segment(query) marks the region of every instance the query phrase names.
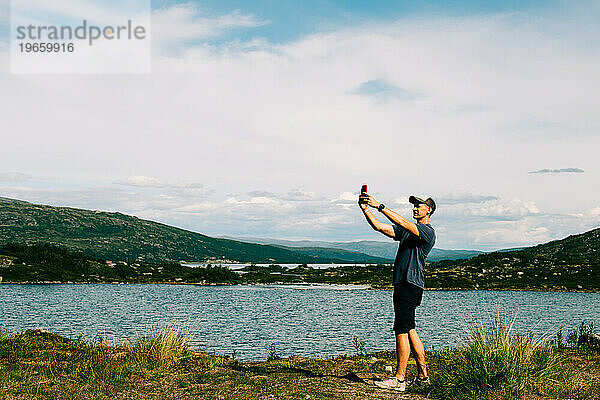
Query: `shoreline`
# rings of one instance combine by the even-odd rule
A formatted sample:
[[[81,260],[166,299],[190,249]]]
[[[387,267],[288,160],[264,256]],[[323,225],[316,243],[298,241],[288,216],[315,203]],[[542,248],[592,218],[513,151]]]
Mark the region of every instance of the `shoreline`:
[[[393,290],[393,286],[374,286],[369,284],[359,283],[308,283],[310,282],[296,283],[275,282],[267,283],[200,283],[178,282],[92,282],[32,281],[18,282],[0,281],[0,286],[3,285],[144,285],[203,286],[287,286],[291,287],[295,286],[318,287],[347,287],[353,290]],[[600,293],[600,288],[587,290],[583,289],[553,288],[493,288],[489,289],[483,288],[436,288],[426,287],[424,291],[480,291],[503,292],[536,292],[559,293]]]

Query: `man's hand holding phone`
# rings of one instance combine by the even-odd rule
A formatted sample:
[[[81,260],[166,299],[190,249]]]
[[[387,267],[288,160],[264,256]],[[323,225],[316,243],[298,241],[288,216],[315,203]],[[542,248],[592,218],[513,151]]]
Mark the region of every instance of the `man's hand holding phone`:
[[[367,193],[367,186],[366,184],[361,186],[361,193],[359,196],[358,203],[360,207],[363,211],[367,209],[368,205],[368,201],[369,197]]]
[[[380,205],[380,203],[367,193],[367,185],[363,185],[361,189],[361,193],[359,197],[358,203],[363,210],[364,210],[369,206],[376,208]]]

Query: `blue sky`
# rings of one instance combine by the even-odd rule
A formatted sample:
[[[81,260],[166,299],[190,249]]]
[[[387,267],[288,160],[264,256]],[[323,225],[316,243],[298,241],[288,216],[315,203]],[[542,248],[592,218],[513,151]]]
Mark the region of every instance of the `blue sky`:
[[[378,23],[406,18],[430,18],[436,16],[456,17],[511,12],[535,13],[553,8],[552,1],[532,0],[514,1],[477,1],[473,0],[451,1],[428,0],[412,1],[317,1],[313,0],[299,1],[283,0],[255,1],[222,0],[224,1],[193,1],[207,16],[215,16],[230,13],[233,9],[254,15],[261,21],[269,21],[265,25],[249,30],[235,30],[218,38],[217,42],[235,39],[248,40],[254,37],[264,38],[272,42],[284,42],[317,32],[328,32],[338,28],[368,23]],[[171,6],[182,2],[154,0],[151,5],[155,9]]]
[[[523,0],[519,1],[466,0],[442,1],[438,0],[404,1],[317,1],[313,0],[299,1],[284,0],[270,1],[241,1],[237,0],[203,1],[151,0],[153,10],[184,4],[192,4],[200,9],[204,16],[213,17],[230,13],[235,10],[255,16],[259,20],[267,23],[251,30],[243,29],[233,30],[210,40],[216,43],[220,43],[231,40],[247,40],[257,37],[280,43],[297,39],[302,36],[320,32],[328,32],[338,28],[368,23],[380,23],[406,18],[458,17],[515,12],[533,16],[538,13],[561,12],[569,8],[566,1]],[[0,35],[6,35],[8,18],[4,18],[4,23],[0,23]],[[1,4],[5,11],[9,9],[9,0],[3,0]]]
[[[600,8],[598,2],[482,1],[324,2],[257,1],[155,2],[152,23],[152,73],[137,75],[33,75],[9,73],[7,37],[0,37],[0,107],[4,112],[0,125],[3,155],[0,159],[0,195],[46,204],[119,211],[212,235],[331,240],[383,239],[367,226],[354,201],[363,182],[389,207],[410,217],[409,195],[433,196],[440,206],[434,218],[440,248],[469,248],[486,250],[537,244],[600,226],[600,167],[597,151],[600,146]],[[0,17],[7,21],[8,9],[0,7]]]

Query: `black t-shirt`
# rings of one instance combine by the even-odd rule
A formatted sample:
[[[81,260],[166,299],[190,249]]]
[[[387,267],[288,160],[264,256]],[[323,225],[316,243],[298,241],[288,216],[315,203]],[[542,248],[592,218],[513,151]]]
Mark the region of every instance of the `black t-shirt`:
[[[419,237],[398,225],[393,224],[395,235],[394,240],[398,241],[399,245],[394,265],[393,283],[396,284],[407,282],[424,289],[424,269],[426,258],[433,247],[436,239],[434,228],[429,224],[416,223],[419,233]]]

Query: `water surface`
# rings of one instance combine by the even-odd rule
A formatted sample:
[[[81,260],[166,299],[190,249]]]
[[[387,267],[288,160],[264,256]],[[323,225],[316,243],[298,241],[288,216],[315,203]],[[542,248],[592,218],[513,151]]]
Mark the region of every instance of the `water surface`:
[[[13,332],[31,328],[41,328],[68,336],[83,334],[90,339],[99,334],[109,341],[121,343],[153,327],[173,323],[185,325],[193,331],[194,345],[206,351],[229,355],[235,352],[241,360],[264,360],[272,344],[282,356],[327,357],[354,353],[353,336],[365,342],[365,351],[393,350],[393,325],[392,292],[385,290],[368,290],[363,287],[324,285],[255,285],[225,286],[112,284],[40,284],[30,285],[0,284],[0,322],[3,328]],[[583,320],[600,322],[600,294],[592,293],[519,292],[497,291],[425,291],[422,306],[417,309],[417,328],[427,349],[456,346],[465,336],[468,324],[474,320],[489,323],[498,314],[505,320],[514,319],[514,329],[519,332],[541,334],[552,332],[562,325],[567,329],[574,328]]]

